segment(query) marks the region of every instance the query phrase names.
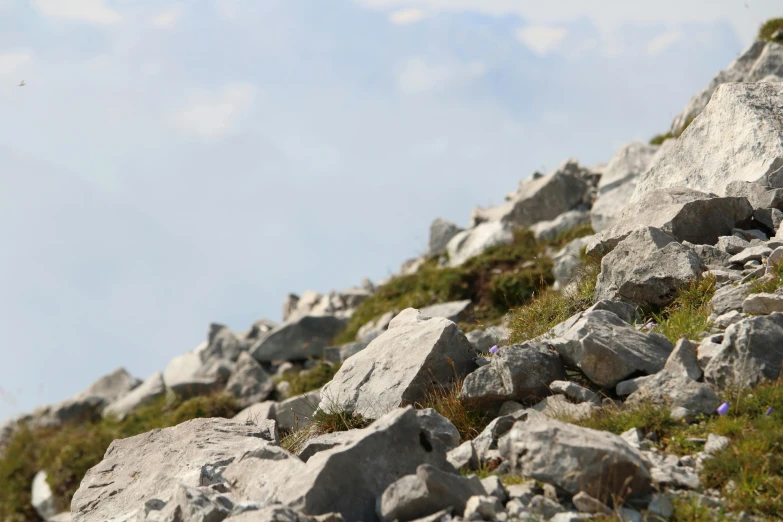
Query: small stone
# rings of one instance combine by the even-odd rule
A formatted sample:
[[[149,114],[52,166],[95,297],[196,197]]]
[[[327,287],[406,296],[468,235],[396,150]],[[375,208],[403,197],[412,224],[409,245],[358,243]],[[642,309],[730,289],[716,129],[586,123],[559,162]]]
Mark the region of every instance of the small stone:
[[[496,497],[504,503],[508,500],[508,494],[498,476],[492,475],[481,480],[481,483],[488,495]]]
[[[674,508],[671,500],[668,495],[658,493],[653,495],[652,499],[649,504],[647,510],[648,514],[656,515],[665,519],[671,518],[674,512]]]
[[[704,452],[709,455],[713,455],[726,448],[731,442],[729,438],[727,437],[714,434],[709,434],[705,445]]]
[[[590,402],[597,405],[601,405],[601,399],[597,394],[588,389],[569,381],[562,381],[558,380],[551,383],[549,388],[556,393],[561,393],[565,395],[576,402]]]
[[[529,510],[542,515],[546,518],[550,518],[559,513],[566,511],[561,504],[556,501],[541,495],[536,495],[531,501],[529,507],[528,505]]]
[[[480,520],[493,521],[496,515],[504,511],[502,503],[497,498],[490,496],[473,496],[467,501],[464,513],[464,519],[469,520],[476,521]]]

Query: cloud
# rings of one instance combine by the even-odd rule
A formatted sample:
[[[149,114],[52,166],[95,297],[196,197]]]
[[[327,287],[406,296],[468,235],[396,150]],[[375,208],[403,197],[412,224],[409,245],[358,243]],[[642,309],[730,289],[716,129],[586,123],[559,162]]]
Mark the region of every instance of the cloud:
[[[545,55],[556,48],[568,33],[568,30],[562,27],[538,26],[528,26],[517,31],[517,39],[538,55]]]
[[[677,31],[667,31],[656,36],[649,41],[646,46],[647,55],[654,56],[659,54],[682,38],[682,34]]]
[[[456,81],[474,79],[483,76],[486,72],[486,67],[483,63],[475,61],[466,63],[460,62],[449,64],[429,64],[422,57],[414,57],[407,60],[398,78],[398,87],[404,94],[415,94],[441,88]]]
[[[250,110],[254,102],[256,94],[256,86],[246,83],[236,83],[223,86],[217,94],[213,94],[203,91],[197,91],[191,94],[188,104],[175,117],[178,126],[185,132],[207,140],[217,139],[233,131],[238,124],[242,116]]]
[[[426,14],[423,10],[415,8],[408,8],[395,11],[389,14],[389,18],[391,22],[397,25],[409,25],[423,20],[426,16]]]
[[[10,75],[15,73],[24,66],[32,61],[33,53],[26,51],[12,51],[5,53],[0,53],[0,75]]]
[[[174,26],[182,14],[184,10],[181,5],[175,5],[152,18],[151,22],[155,27],[164,28],[170,28]]]
[[[122,20],[122,16],[114,10],[104,5],[104,0],[33,0],[33,4],[43,15],[54,18],[59,18],[71,21],[79,21],[91,23],[98,25],[112,25],[118,23]]]

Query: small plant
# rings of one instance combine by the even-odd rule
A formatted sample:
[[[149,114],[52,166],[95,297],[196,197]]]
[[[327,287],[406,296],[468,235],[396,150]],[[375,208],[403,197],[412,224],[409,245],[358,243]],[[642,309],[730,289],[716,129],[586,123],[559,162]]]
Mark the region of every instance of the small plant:
[[[668,132],[664,134],[658,134],[656,135],[651,139],[649,143],[652,145],[659,145],[663,144],[663,142],[674,137],[671,132]]]
[[[773,293],[777,290],[783,287],[783,263],[774,264],[773,270],[771,272],[771,277],[766,277],[756,280],[751,287],[751,293]]]
[[[334,404],[328,411],[317,410],[310,420],[308,425],[285,434],[281,441],[281,446],[288,451],[295,454],[302,450],[307,441],[319,435],[365,428],[374,421],[355,412],[348,411]]]
[[[491,419],[487,413],[466,404],[460,399],[459,394],[462,388],[463,380],[458,378],[453,385],[449,386],[432,385],[426,393],[422,401],[414,405],[418,409],[431,408],[451,421],[458,430],[462,442],[474,439],[488,424]]]
[[[709,303],[715,293],[716,287],[716,278],[710,275],[682,289],[675,300],[659,313],[652,313],[652,320],[654,324],[650,329],[664,335],[673,343],[684,337],[695,340],[701,332],[708,330],[710,310]]]
[[[758,35],[758,39],[768,41],[773,41],[772,37],[775,32],[779,30],[783,30],[783,18],[775,18],[767,21],[762,25],[759,31]],[[777,43],[781,43],[779,39]]]

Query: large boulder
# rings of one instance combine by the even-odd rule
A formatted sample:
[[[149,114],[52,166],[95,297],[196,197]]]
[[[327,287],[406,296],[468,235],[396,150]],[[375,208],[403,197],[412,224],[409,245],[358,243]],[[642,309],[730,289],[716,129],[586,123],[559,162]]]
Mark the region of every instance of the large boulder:
[[[103,417],[112,416],[122,419],[140,407],[148,404],[165,395],[166,389],[161,372],[156,372],[140,385],[127,394],[110,404],[103,412]]]
[[[469,403],[487,406],[497,405],[508,400],[521,401],[549,395],[549,383],[567,378],[559,353],[543,343],[526,343],[501,348],[490,360],[489,364],[479,368],[465,378],[459,397]]]
[[[512,227],[528,227],[535,223],[554,219],[563,213],[583,204],[590,203],[593,190],[592,173],[574,160],[569,159],[562,164],[555,171],[545,176],[529,178],[521,183],[518,192],[511,197],[509,202],[498,207],[486,209],[481,208],[475,209],[471,220],[474,225],[489,221],[500,221]]]
[[[596,252],[603,255],[610,251],[634,230],[641,226],[646,226],[658,228],[680,241],[687,241],[694,244],[715,245],[719,237],[730,235],[737,226],[748,221],[752,217],[753,209],[745,197],[720,197],[691,189],[678,187],[653,191],[637,202],[628,205],[619,215],[614,226],[596,235],[588,246],[588,253]]]
[[[250,353],[258,362],[269,362],[283,360],[302,360],[312,357],[322,356],[324,348],[328,347],[335,336],[340,333],[347,323],[347,319],[331,315],[307,315],[300,318],[286,321],[270,332],[268,336],[253,346]]]
[[[657,151],[662,148],[670,146],[668,141],[663,147],[639,142],[632,142],[622,147],[615,155],[604,170],[598,185],[598,195],[593,205],[590,213],[591,223],[594,231],[599,232],[614,225],[621,211],[627,204],[635,188],[636,180],[650,165]]]
[[[725,333],[719,350],[714,354],[704,370],[705,381],[716,385],[723,389],[743,389],[755,386],[765,381],[775,381],[780,377],[783,366],[783,313],[777,312],[764,316],[750,317],[728,327]]]
[[[499,442],[500,453],[510,462],[512,470],[523,476],[558,486],[573,495],[582,491],[604,502],[617,497],[627,499],[645,495],[652,490],[652,480],[642,455],[619,436],[603,431],[589,429],[550,419],[537,418],[516,422],[508,433]]]
[[[683,186],[724,196],[728,184],[734,181],[750,181],[773,187],[783,187],[783,138],[783,83],[730,83],[719,86],[704,110],[688,127],[670,152],[663,155],[640,178],[630,202],[639,202],[646,195],[658,189]]]
[[[204,363],[198,348],[194,351],[188,352],[171,360],[163,372],[163,379],[166,387],[181,396],[188,397],[212,393],[221,390],[230,377],[234,367],[234,363],[227,359],[213,359]]]
[[[87,472],[73,498],[70,511],[74,522],[103,522],[109,520],[131,520],[137,514],[143,514],[149,505],[163,506],[172,500],[181,484],[188,487],[197,487],[219,482],[219,473],[230,463],[249,452],[274,453],[279,460],[289,458],[290,454],[272,444],[268,421],[257,426],[243,421],[211,418],[191,420],[170,428],[154,430],[137,436],[114,441],[107,450],[102,461]]]
[[[651,227],[642,227],[633,231],[602,259],[601,270],[596,284],[595,299],[620,300],[639,305],[665,306],[675,298],[679,289],[699,279],[703,269],[700,259],[694,251],[680,244],[671,236],[659,229]]]
[[[235,397],[239,406],[244,408],[267,399],[275,389],[275,385],[271,377],[255,359],[251,355],[246,352],[242,352],[239,356],[236,366],[231,376],[226,385],[226,391]]]
[[[662,369],[673,348],[672,344],[662,335],[655,333],[646,334],[639,331],[612,312],[605,310],[594,310],[579,313],[557,327],[559,337],[545,341],[556,349],[566,363],[578,367],[594,383],[604,387],[612,387],[630,376],[638,374],[654,374]]]
[[[327,411],[338,410],[348,410],[370,418],[376,418],[390,410],[405,404],[412,404],[420,401],[431,387],[446,385],[463,376],[475,368],[473,348],[456,324],[444,318],[430,318],[409,307],[392,320],[387,331],[371,342],[367,348],[346,360],[331,382],[327,383],[322,390],[320,409]]]
[[[501,221],[493,221],[479,224],[474,227],[456,234],[447,244],[448,265],[452,267],[460,266],[470,259],[482,253],[488,248],[494,246],[512,244],[514,236],[512,227]]]
[[[434,220],[430,227],[430,231],[428,253],[429,256],[437,256],[446,252],[446,248],[450,240],[463,229],[452,222],[439,218]]]
[[[468,499],[473,496],[486,494],[485,489],[479,479],[474,475],[466,477],[445,472],[427,464],[417,467],[416,474],[403,477],[390,485],[383,493],[378,500],[377,513],[381,520],[390,522],[397,521],[403,522],[412,521],[430,515],[447,508],[452,508],[458,513],[463,512]]]
[[[783,62],[781,58],[783,47],[775,43],[758,40],[752,44],[735,60],[725,69],[721,71],[710,81],[706,87],[693,96],[681,113],[676,116],[671,127],[671,133],[676,136],[680,135],[685,128],[691,122],[700,114],[709,103],[711,98],[720,85],[731,82],[757,82],[771,75],[783,77]]]
[[[728,183],[726,187],[726,195],[736,197],[745,197],[751,205],[754,210],[759,209],[766,209],[783,208],[783,189],[770,187],[757,183],[737,180]]]
[[[420,427],[412,407],[391,410],[367,428],[341,432],[342,443],[313,455],[304,463],[300,461],[263,459],[250,455],[240,461],[229,465],[221,476],[232,485],[232,493],[238,501],[251,500],[268,504],[277,502],[308,515],[315,515],[338,512],[347,520],[377,521],[376,501],[390,485],[404,476],[414,474],[420,465],[428,464],[438,469],[454,473],[454,468],[447,462],[444,449],[439,440],[430,438],[426,430]]]

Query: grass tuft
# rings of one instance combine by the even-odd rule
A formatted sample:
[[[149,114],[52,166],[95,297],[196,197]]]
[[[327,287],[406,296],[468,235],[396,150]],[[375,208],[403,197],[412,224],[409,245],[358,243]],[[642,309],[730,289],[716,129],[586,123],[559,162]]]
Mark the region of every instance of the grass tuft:
[[[777,290],[783,287],[783,263],[777,263],[771,273],[771,277],[764,277],[754,282],[751,287],[751,293],[773,293]]]
[[[783,18],[774,18],[765,22],[761,27],[758,34],[758,39],[768,41],[772,41],[772,35],[778,30],[783,28]],[[783,42],[778,40],[778,43],[783,43]]]
[[[339,432],[365,428],[371,424],[373,420],[352,412],[337,408],[332,408],[329,413],[322,410],[317,410],[311,419],[308,426],[292,431],[284,435],[281,441],[281,446],[288,451],[295,454],[302,450],[307,442],[313,438],[323,434]]]
[[[421,402],[414,405],[418,409],[432,408],[440,414],[451,421],[457,429],[460,435],[461,442],[474,439],[489,423],[491,419],[487,413],[466,404],[460,399],[459,394],[462,388],[463,379],[457,379],[452,386],[432,386],[427,392]]]
[[[656,325],[651,330],[665,335],[673,344],[683,337],[690,339],[697,339],[700,333],[709,329],[709,316],[711,312],[709,308],[709,303],[715,293],[716,287],[716,278],[710,275],[680,290],[677,298],[659,313],[652,313],[652,319]]]

